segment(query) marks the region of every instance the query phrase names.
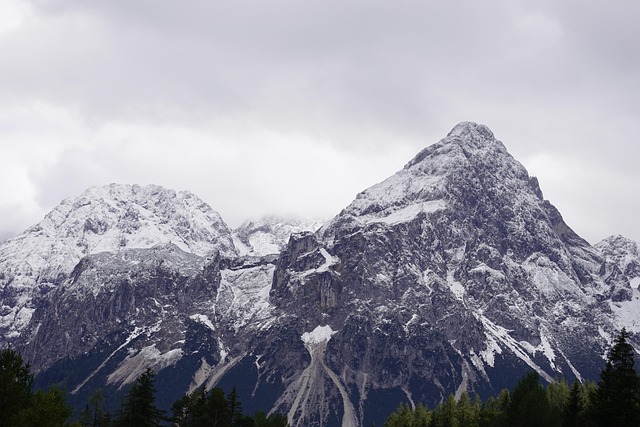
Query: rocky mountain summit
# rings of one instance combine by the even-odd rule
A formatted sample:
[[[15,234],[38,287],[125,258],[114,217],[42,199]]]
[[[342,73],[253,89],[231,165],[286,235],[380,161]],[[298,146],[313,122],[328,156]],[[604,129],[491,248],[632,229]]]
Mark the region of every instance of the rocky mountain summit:
[[[184,392],[199,386],[236,386],[246,410],[263,409],[284,412],[294,426],[358,426],[381,422],[400,401],[434,404],[452,393],[494,394],[533,368],[544,378],[597,378],[611,335],[624,325],[633,333],[634,345],[640,349],[640,304],[638,244],[615,236],[593,247],[567,226],[557,209],[545,200],[538,184],[484,125],[467,122],[457,125],[444,139],[424,149],[398,173],[358,194],[353,202],[320,228],[308,222],[287,223],[276,217],[247,223],[232,232],[213,210],[194,196],[154,187],[118,186],[91,189],[80,198],[66,200],[39,225],[0,245],[0,296],[3,339],[15,345],[33,363],[39,384],[63,382],[80,405],[90,390],[101,386],[111,400],[148,365],[157,370],[161,404],[167,406]]]
[[[595,245],[595,246],[608,261],[617,267],[623,272],[625,276],[629,278],[632,288],[637,289],[640,284],[640,244],[617,234],[608,238]]]
[[[203,256],[216,249],[227,255],[236,255],[230,230],[218,213],[196,196],[188,192],[177,192],[156,186],[121,185],[113,184],[105,187],[92,187],[78,197],[65,199],[38,224],[0,245],[0,288],[2,292],[0,311],[0,337],[6,339],[16,337],[29,322],[39,299],[65,280],[82,257],[101,252],[113,252],[130,248],[149,248],[159,244],[171,243],[189,252]]]

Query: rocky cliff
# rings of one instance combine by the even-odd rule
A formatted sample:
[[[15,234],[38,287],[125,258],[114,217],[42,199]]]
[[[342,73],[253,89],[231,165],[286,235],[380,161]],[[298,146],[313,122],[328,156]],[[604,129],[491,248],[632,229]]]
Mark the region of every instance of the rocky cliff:
[[[532,369],[549,381],[556,377],[596,379],[611,335],[623,325],[632,331],[639,345],[638,245],[615,237],[593,247],[571,230],[555,207],[545,200],[538,184],[487,127],[466,121],[456,126],[444,139],[424,149],[397,174],[357,195],[356,200],[316,232],[290,226],[277,228],[277,220],[246,224],[232,233],[213,210],[193,196],[153,187],[111,186],[64,202],[39,225],[0,246],[0,281],[4,339],[12,342],[32,361],[40,383],[63,382],[80,404],[90,389],[101,386],[115,402],[118,391],[149,365],[157,370],[161,404],[167,406],[184,392],[198,386],[236,387],[246,409],[282,411],[294,426],[358,426],[381,422],[400,401],[433,405],[451,393],[495,393]]]

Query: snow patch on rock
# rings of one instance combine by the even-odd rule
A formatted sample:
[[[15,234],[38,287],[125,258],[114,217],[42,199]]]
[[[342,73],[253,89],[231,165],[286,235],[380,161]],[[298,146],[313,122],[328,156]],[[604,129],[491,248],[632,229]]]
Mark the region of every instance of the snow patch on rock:
[[[318,326],[312,331],[303,333],[301,337],[302,341],[306,344],[318,344],[322,342],[328,342],[331,338],[337,331],[333,331],[329,324],[324,326]]]

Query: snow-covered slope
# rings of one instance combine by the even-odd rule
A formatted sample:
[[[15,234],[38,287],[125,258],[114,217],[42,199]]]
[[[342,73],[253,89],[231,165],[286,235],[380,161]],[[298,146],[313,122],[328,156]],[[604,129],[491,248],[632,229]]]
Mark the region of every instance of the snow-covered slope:
[[[618,329],[625,327],[633,333],[640,334],[640,244],[622,236],[617,235],[606,238],[595,246],[607,260],[607,272],[612,272],[617,270],[622,273],[629,284],[631,289],[625,288],[627,294],[627,298],[620,298],[610,303],[613,314],[613,319],[616,324]]]
[[[619,235],[615,235],[607,238],[595,245],[595,246],[609,262],[618,267],[621,272],[630,280],[633,288],[637,289],[640,284],[640,244],[634,241]]]
[[[534,369],[544,378],[597,378],[610,337],[623,325],[633,332],[632,341],[640,349],[640,291],[633,289],[637,275],[637,246],[618,238],[593,247],[571,230],[555,207],[545,200],[537,183],[483,124],[461,123],[439,142],[423,150],[398,173],[365,191],[316,233],[276,218],[245,224],[232,234],[213,212],[196,202],[181,202],[181,193],[130,195],[125,187],[125,210],[112,196],[91,195],[86,202],[71,201],[46,218],[57,226],[36,226],[22,237],[40,258],[33,259],[14,238],[0,247],[0,274],[5,334],[14,334],[16,345],[38,370],[42,385],[64,381],[82,405],[81,394],[98,386],[113,393],[148,365],[158,370],[158,383],[171,384],[163,398],[166,407],[184,392],[200,385],[236,387],[246,410],[270,409],[286,413],[292,426],[352,426],[377,424],[402,400],[435,404],[450,393],[475,392],[485,396],[512,385],[527,371]],[[153,239],[164,245],[145,248]]]
[[[321,227],[322,222],[313,220],[293,217],[267,216],[258,220],[246,221],[233,231],[234,244],[241,255],[261,256],[279,253],[287,243],[292,233],[306,231],[310,231],[314,232]]]
[[[0,245],[0,331],[3,339],[15,337],[28,322],[34,309],[33,299],[60,283],[71,271],[82,257],[95,253],[133,248],[148,248],[160,244],[171,243],[188,252],[203,256],[217,249],[224,255],[236,255],[229,229],[218,213],[196,196],[188,192],[177,192],[153,185],[147,186],[112,184],[104,187],[92,187],[78,197],[65,199],[38,224]]]

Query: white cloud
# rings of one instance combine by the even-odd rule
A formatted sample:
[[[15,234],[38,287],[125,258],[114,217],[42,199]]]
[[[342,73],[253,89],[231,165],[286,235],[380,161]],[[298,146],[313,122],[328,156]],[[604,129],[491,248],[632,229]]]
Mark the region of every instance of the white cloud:
[[[29,1],[23,0],[3,0],[0,4],[0,35],[15,31],[25,24],[29,18],[33,15],[33,8]]]
[[[16,231],[33,223],[63,198],[80,192],[90,185],[112,182],[155,183],[200,194],[231,223],[272,211],[292,211],[304,215],[331,216],[345,206],[359,191],[393,173],[422,148],[441,139],[458,121],[471,120],[487,124],[514,155],[539,175],[541,187],[579,233],[593,240],[618,232],[640,241],[640,227],[620,212],[638,211],[640,201],[630,196],[640,178],[637,167],[640,103],[636,94],[640,92],[640,27],[633,21],[640,11],[635,2],[624,1],[615,8],[597,1],[541,2],[474,1],[446,2],[319,1],[227,2],[144,0],[121,2],[90,2],[74,0],[21,1],[7,0],[0,5],[0,155],[6,167],[0,169],[0,208],[2,227]]]

